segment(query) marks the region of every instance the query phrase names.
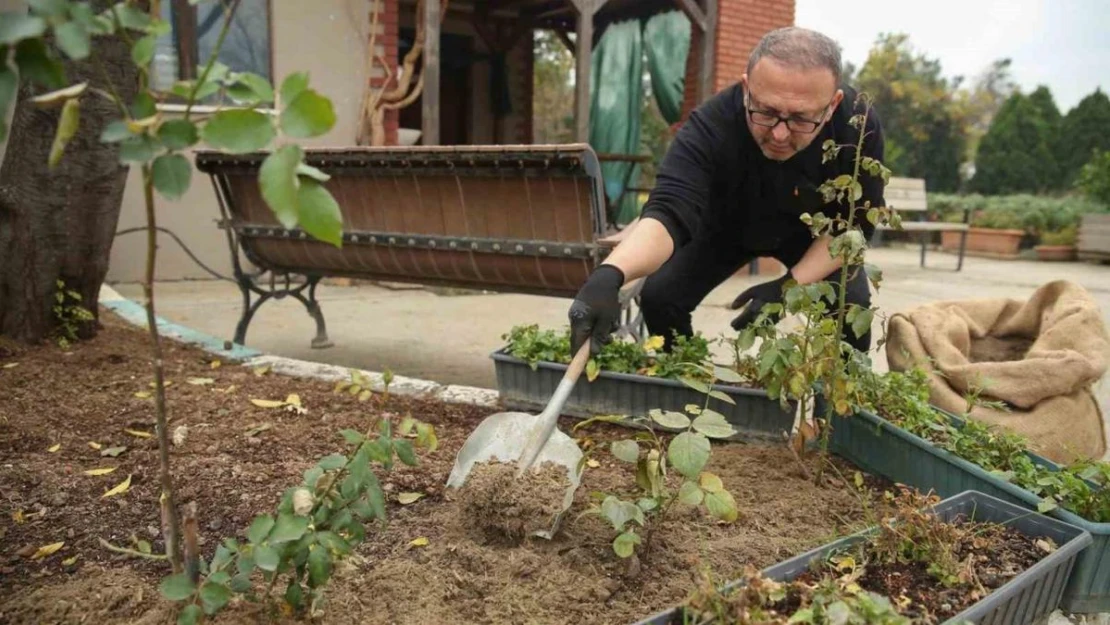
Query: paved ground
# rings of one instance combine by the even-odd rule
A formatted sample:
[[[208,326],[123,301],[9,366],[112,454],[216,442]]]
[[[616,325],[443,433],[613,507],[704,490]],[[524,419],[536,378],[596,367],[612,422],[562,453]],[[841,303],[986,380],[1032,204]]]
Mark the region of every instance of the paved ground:
[[[501,336],[515,324],[537,323],[544,327],[564,326],[570,299],[508,294],[443,293],[416,287],[346,286],[323,285],[317,290],[334,346],[323,350],[309,347],[315,326],[299,302],[289,299],[267,302],[257,312],[245,340],[248,346],[277,355],[379,371],[388,368],[399,374],[441,382],[487,387],[494,386],[493,364],[488,355],[502,344]],[[1046,263],[968,258],[962,272],[953,272],[955,256],[937,252],[929,253],[927,270],[919,268],[916,249],[881,248],[870,252],[869,260],[884,269],[884,281],[875,303],[888,314],[934,300],[1002,297],[1025,298],[1041,285],[1056,279],[1070,279],[1086,287],[1099,303],[1110,325],[1110,266],[1079,263]],[[241,296],[233,283],[214,281],[159,282],[156,293],[158,314],[168,319],[230,341],[241,311]],[[728,324],[735,314],[725,307],[743,289],[764,277],[734,277],[710,294],[694,315],[695,328],[712,338],[734,334]],[[122,295],[141,302],[142,294],[139,284],[112,284]],[[876,354],[876,367],[886,368],[882,353]],[[881,333],[881,319],[876,319],[876,333]]]

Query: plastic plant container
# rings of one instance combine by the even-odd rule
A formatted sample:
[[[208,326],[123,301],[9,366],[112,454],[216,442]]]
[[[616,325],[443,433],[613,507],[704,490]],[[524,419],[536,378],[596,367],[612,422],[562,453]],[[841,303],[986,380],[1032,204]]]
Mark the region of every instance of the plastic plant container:
[[[602,415],[627,415],[646,416],[651,409],[658,409],[683,412],[686,405],[695,404],[708,407],[722,414],[738,430],[733,439],[783,441],[783,433],[789,433],[793,427],[795,410],[784,411],[778,401],[770,399],[763,390],[716,383],[712,388],[729,396],[736,405],[714,398],[708,397],[677,380],[649,376],[602,371],[592,383],[583,376],[575,386],[562,411],[569,416],[584,418]],[[495,366],[496,381],[501,402],[505,407],[520,410],[542,410],[547,404],[566,370],[566,365],[549,362],[539,362],[534,370],[528,362],[511,355],[503,348],[490,354]]]
[[[1036,511],[1041,497],[935,445],[870,412],[861,411],[849,417],[836,418],[829,441],[829,450],[853,463],[865,471],[926,491],[931,490],[941,497],[949,497],[966,490],[975,490]],[[1079,556],[1073,573],[1059,605],[1065,611],[1078,614],[1087,614],[1110,611],[1110,523],[1094,523],[1062,508],[1057,508],[1046,514],[1089,532],[1094,543]],[[1038,455],[1027,452],[1033,461],[1052,470],[1058,470],[1058,465]],[[950,413],[939,411],[959,427],[964,421]]]
[[[930,508],[946,522],[961,517],[976,521],[1007,524],[1028,536],[1040,538],[1047,537],[1056,542],[1058,548],[996,590],[944,623],[952,624],[970,622],[980,625],[1028,625],[1043,619],[1059,606],[1066,584],[1073,571],[1078,555],[1093,542],[1090,533],[1081,528],[977,491],[966,491],[942,501]],[[866,539],[877,531],[873,527],[812,550],[762,570],[763,576],[782,582],[790,581],[807,570],[812,562],[826,558],[836,552]],[[686,625],[683,608],[678,606],[640,621],[637,625]],[[728,592],[743,582],[736,581],[724,586],[723,591]]]

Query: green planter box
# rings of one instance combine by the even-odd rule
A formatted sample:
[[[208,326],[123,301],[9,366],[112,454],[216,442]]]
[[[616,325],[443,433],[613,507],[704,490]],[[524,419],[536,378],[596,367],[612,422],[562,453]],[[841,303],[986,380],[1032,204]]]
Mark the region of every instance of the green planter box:
[[[961,518],[990,523],[1006,523],[1027,536],[1050,538],[1059,545],[1058,549],[946,622],[954,625],[969,622],[985,625],[1030,625],[1043,619],[1058,607],[1066,580],[1072,572],[1078,556],[1091,544],[1092,538],[1086,530],[1039,513],[1030,514],[1021,506],[975,491],[966,491],[935,504],[930,510],[945,521]],[[777,581],[791,581],[807,570],[813,562],[823,560],[836,552],[868,538],[877,529],[869,528],[764,569],[761,575]],[[635,625],[687,625],[689,621],[680,605],[652,616]],[[743,582],[737,581],[724,586],[722,591],[727,592],[739,586]]]
[[[873,414],[864,411],[849,417],[836,419],[830,438],[830,451],[852,462],[865,471],[926,491],[932,489],[939,497],[950,497],[967,490],[975,490],[1036,511],[1040,498],[1029,491],[993,475],[977,465],[967,461]],[[1085,614],[1110,611],[1110,523],[1092,523],[1060,507],[1047,514],[1089,532],[1094,542],[1080,554],[1060,604],[1061,609],[1072,613]],[[1032,460],[1055,471],[1058,467],[1053,462],[1031,453]],[[958,417],[945,413],[958,426],[961,422]]]
[[[616,414],[645,416],[653,409],[683,412],[687,404],[705,405],[706,396],[676,380],[648,376],[602,371],[592,383],[583,375],[573,389],[563,409],[566,415],[581,418]],[[783,440],[783,434],[793,430],[794,410],[784,411],[777,400],[771,400],[763,390],[719,384],[712,387],[730,396],[734,405],[716,398],[709,399],[708,407],[722,414],[737,430],[734,440]],[[525,360],[509,355],[503,348],[492,353],[500,401],[505,407],[518,410],[539,411],[544,409],[565,373],[567,365],[540,361],[534,370]]]

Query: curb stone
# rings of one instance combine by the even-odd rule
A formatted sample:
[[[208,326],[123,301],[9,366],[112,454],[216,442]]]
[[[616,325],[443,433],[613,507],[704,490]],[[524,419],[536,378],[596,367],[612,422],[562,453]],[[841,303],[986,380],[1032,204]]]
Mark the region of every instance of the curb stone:
[[[348,379],[352,368],[273,355],[232,343],[175,323],[156,316],[156,323],[161,335],[176,341],[196,346],[205,351],[250,368],[269,365],[272,371],[293,377],[311,378],[329,381]],[[493,389],[450,384],[446,385],[433,381],[394,375],[389,387],[390,393],[457,404],[463,404],[494,408],[499,404],[499,393]],[[99,303],[132,324],[143,328],[147,327],[146,309],[141,305],[121,295],[105,283],[100,288]],[[371,381],[373,391],[382,393],[385,389],[383,372],[355,369]]]

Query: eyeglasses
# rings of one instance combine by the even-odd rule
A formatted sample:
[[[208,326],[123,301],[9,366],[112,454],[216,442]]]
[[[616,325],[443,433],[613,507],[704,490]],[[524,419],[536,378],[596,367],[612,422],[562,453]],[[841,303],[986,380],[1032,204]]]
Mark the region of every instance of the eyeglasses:
[[[790,131],[807,134],[815,131],[824,120],[824,112],[821,120],[811,120],[795,117],[782,117],[774,113],[750,108],[750,93],[745,89],[745,109],[752,122],[757,125],[771,128],[775,128],[780,122],[785,124]],[[824,107],[826,113],[832,100]]]

